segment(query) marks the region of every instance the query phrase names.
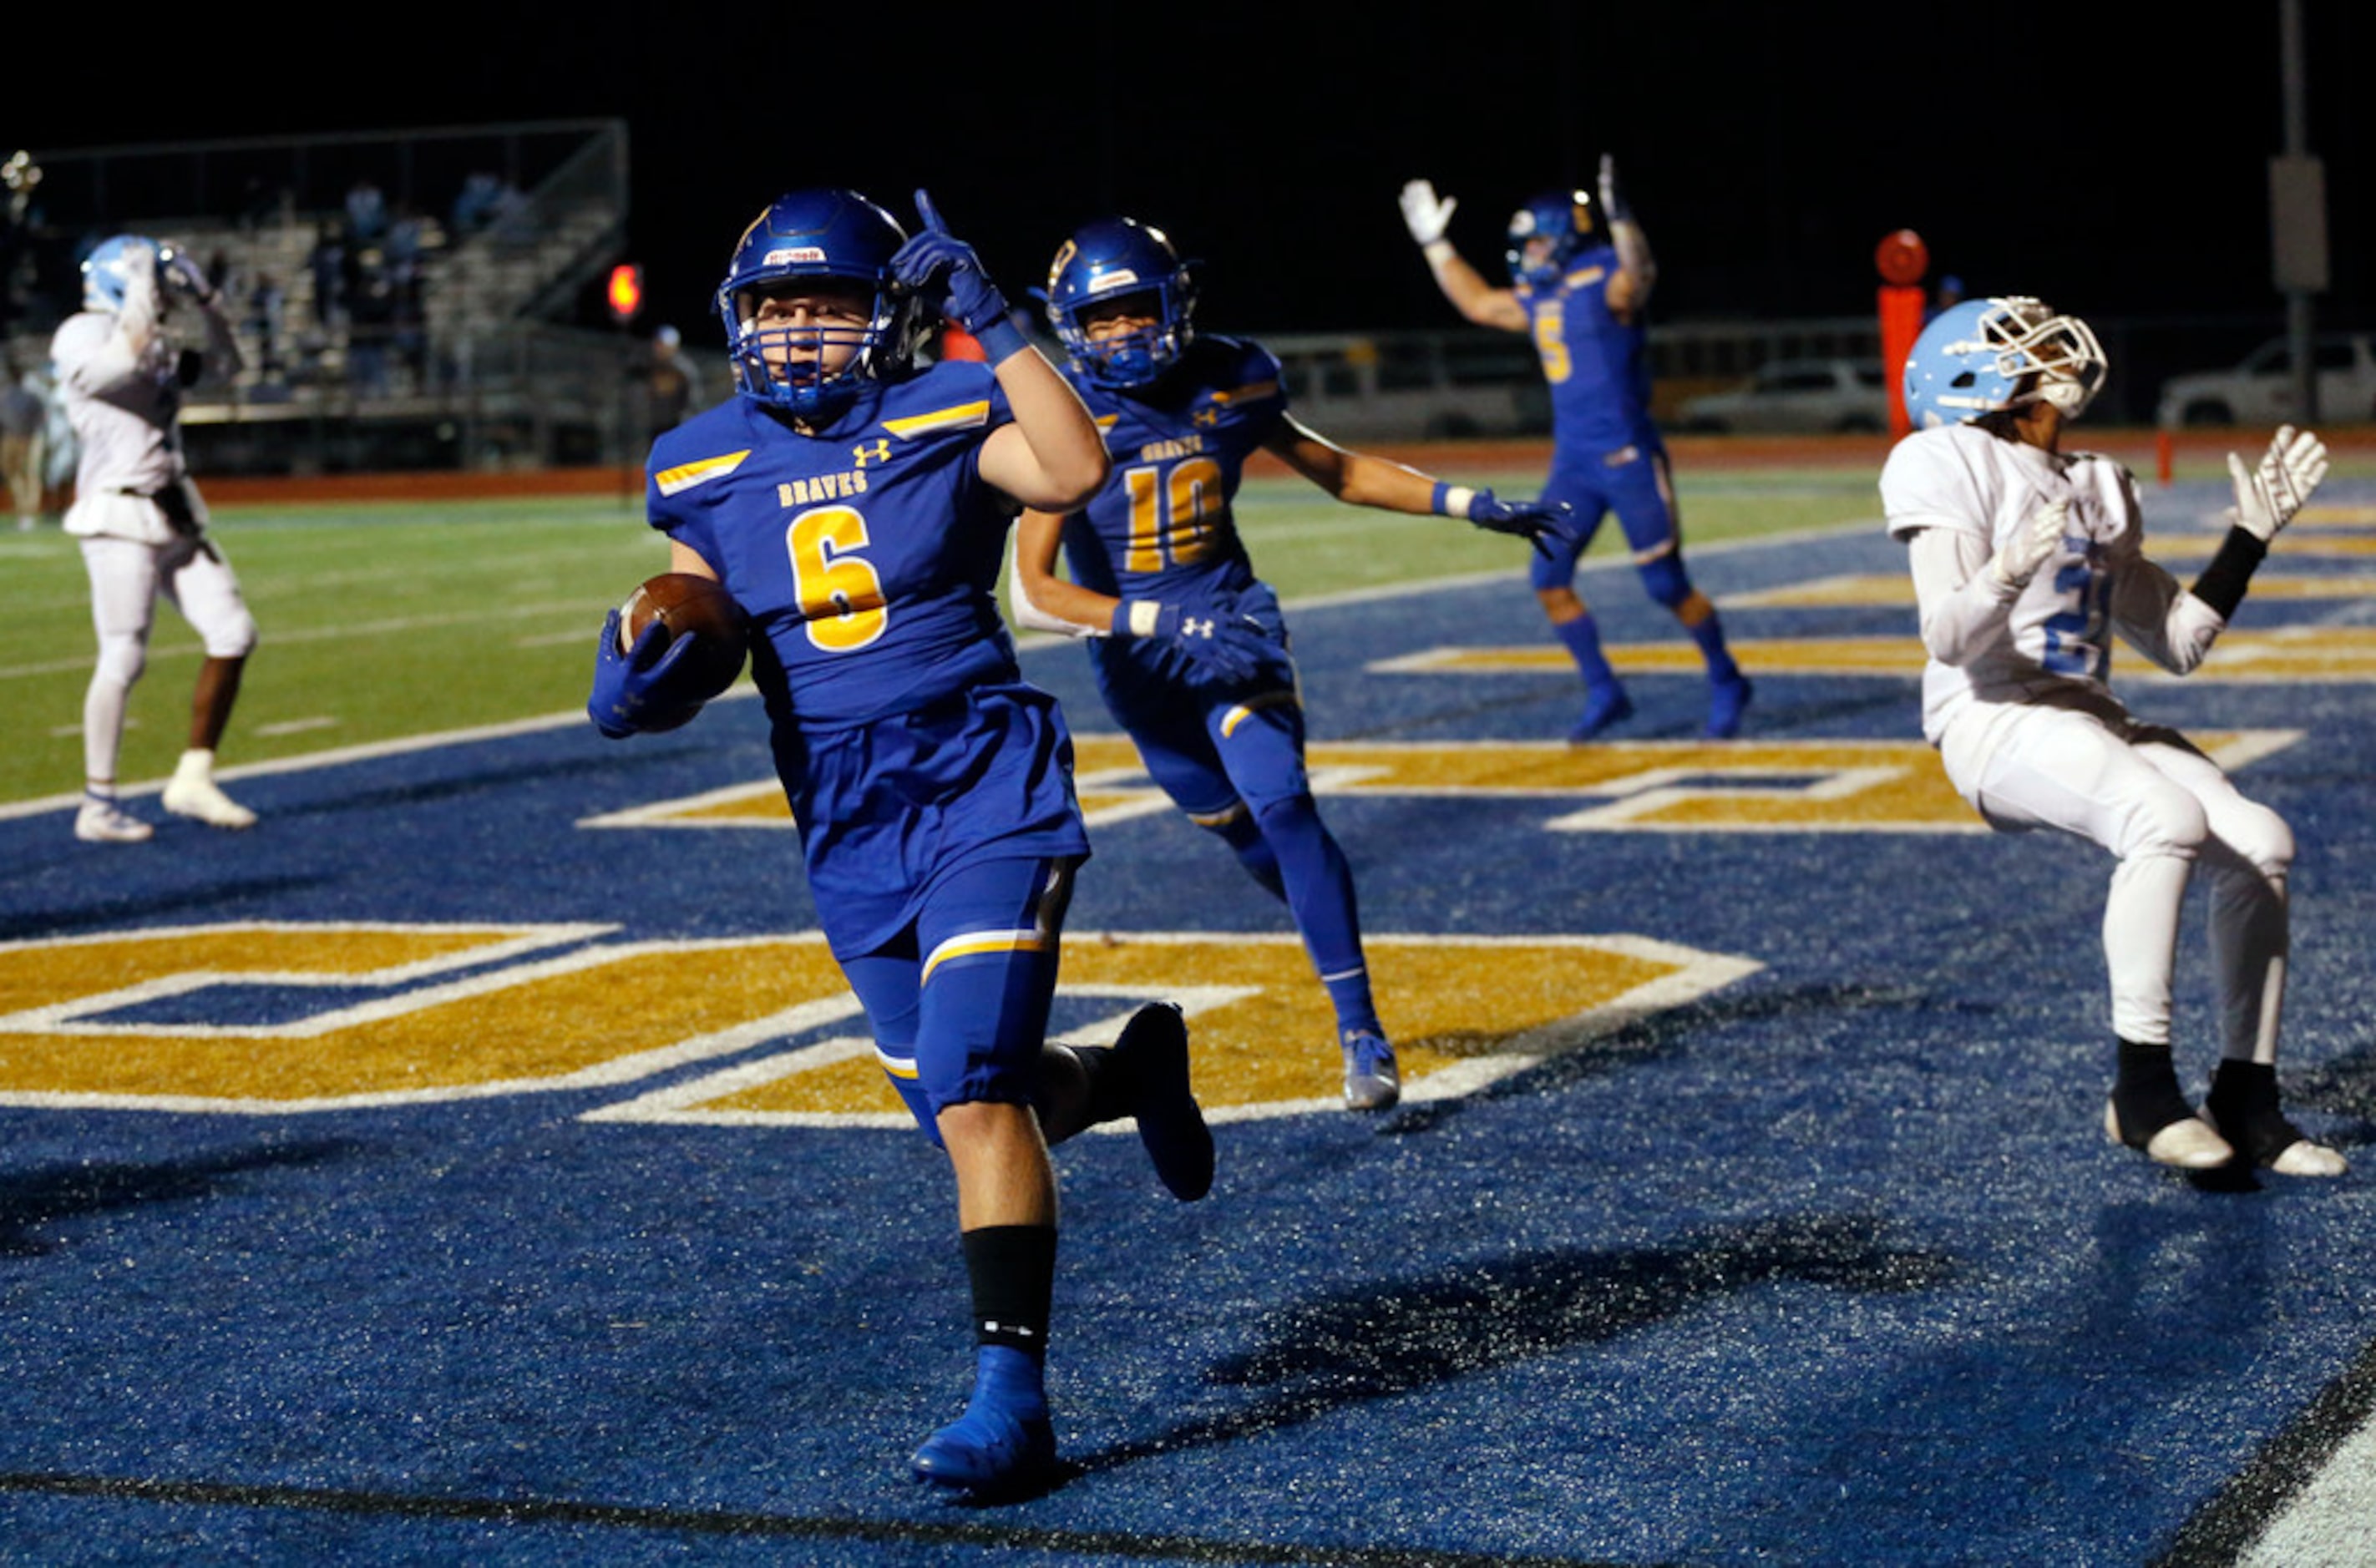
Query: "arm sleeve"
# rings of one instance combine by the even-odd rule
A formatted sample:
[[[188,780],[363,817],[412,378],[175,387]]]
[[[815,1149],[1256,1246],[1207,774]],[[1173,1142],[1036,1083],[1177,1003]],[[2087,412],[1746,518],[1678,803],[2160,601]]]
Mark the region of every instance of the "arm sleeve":
[[[1942,663],[1961,667],[2008,636],[2010,610],[2020,591],[1985,569],[1993,555],[1984,537],[1960,529],[1924,526],[1908,536],[1910,564],[1918,599],[1921,638],[1930,656]]]
[[[1016,624],[1024,630],[1049,633],[1073,639],[1084,639],[1109,635],[1109,627],[1089,625],[1062,618],[1040,608],[1028,592],[1020,571],[1013,560],[1011,544],[1009,568],[1009,595],[1012,616]]]
[[[2181,587],[2166,569],[2135,550],[2115,564],[2109,609],[2115,632],[2136,651],[2171,674],[2186,675],[2199,666],[2227,623],[2214,608]]]

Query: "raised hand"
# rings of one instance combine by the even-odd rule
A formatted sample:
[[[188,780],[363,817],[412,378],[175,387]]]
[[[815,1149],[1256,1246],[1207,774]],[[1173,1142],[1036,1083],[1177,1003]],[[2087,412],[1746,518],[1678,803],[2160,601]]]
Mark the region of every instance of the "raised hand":
[[[923,228],[894,255],[890,267],[897,280],[934,305],[944,318],[975,336],[1008,318],[1007,302],[988,277],[974,248],[953,236],[924,190],[918,189],[914,196]]]
[[[1404,220],[1414,242],[1424,248],[1444,239],[1456,204],[1456,198],[1439,198],[1431,182],[1425,179],[1412,179],[1402,187],[1399,199]]]
[[[2280,427],[2258,466],[2248,471],[2239,457],[2231,451],[2227,457],[2234,490],[2236,524],[2266,544],[2294,517],[2325,477],[2330,464],[2325,446],[2311,432],[2298,432],[2290,425]]]

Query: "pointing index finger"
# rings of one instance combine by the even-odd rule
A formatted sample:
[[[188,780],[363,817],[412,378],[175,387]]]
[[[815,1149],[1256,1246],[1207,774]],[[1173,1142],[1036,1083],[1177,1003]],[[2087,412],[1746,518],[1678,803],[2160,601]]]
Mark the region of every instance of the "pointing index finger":
[[[946,234],[949,229],[937,211],[925,189],[918,188],[914,194],[916,207],[923,228],[928,232]]]

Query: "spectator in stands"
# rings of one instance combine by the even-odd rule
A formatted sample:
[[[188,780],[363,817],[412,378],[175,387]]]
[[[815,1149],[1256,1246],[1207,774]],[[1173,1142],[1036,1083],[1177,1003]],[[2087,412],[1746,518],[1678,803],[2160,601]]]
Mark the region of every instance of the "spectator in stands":
[[[39,382],[32,375],[21,375],[13,354],[5,358],[5,382],[0,382],[0,473],[4,471],[17,508],[18,529],[29,532],[36,527],[42,511],[45,426],[47,422],[47,402]]]
[[[388,221],[384,196],[377,186],[366,178],[358,180],[348,191],[345,200],[348,232],[357,243],[377,240],[386,232]]]
[[[665,325],[657,329],[652,339],[650,366],[647,381],[648,431],[652,440],[683,423],[687,417],[704,406],[698,369],[683,350],[680,331],[672,326]]]

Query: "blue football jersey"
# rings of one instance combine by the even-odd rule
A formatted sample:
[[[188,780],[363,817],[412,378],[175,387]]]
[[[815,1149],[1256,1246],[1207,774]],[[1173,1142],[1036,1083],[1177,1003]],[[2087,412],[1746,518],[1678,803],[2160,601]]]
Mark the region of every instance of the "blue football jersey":
[[[1279,362],[1258,343],[1206,335],[1193,342],[1177,365],[1155,386],[1124,393],[1098,386],[1075,371],[1066,372],[1101,431],[1113,465],[1108,481],[1085,506],[1069,517],[1063,534],[1066,560],[1075,583],[1115,597],[1170,598],[1182,590],[1244,589],[1254,580],[1231,508],[1248,457],[1276,432],[1288,409]]]
[[[1552,401],[1555,445],[1562,449],[1606,453],[1632,445],[1654,445],[1657,434],[1649,413],[1651,381],[1645,332],[1638,315],[1633,323],[1621,322],[1611,314],[1607,298],[1609,285],[1619,270],[1615,248],[1603,244],[1581,253],[1559,279],[1546,288],[1519,283],[1514,291],[1525,310]]]
[[[844,728],[914,708],[986,680],[1016,680],[1014,652],[993,595],[1014,506],[979,474],[979,449],[989,432],[1012,415],[988,368],[977,362],[944,362],[906,381],[871,389],[830,426],[807,435],[749,398],[734,398],[659,437],[649,458],[647,502],[650,524],[698,551],[752,620],[754,677],[775,722],[812,730]]]

